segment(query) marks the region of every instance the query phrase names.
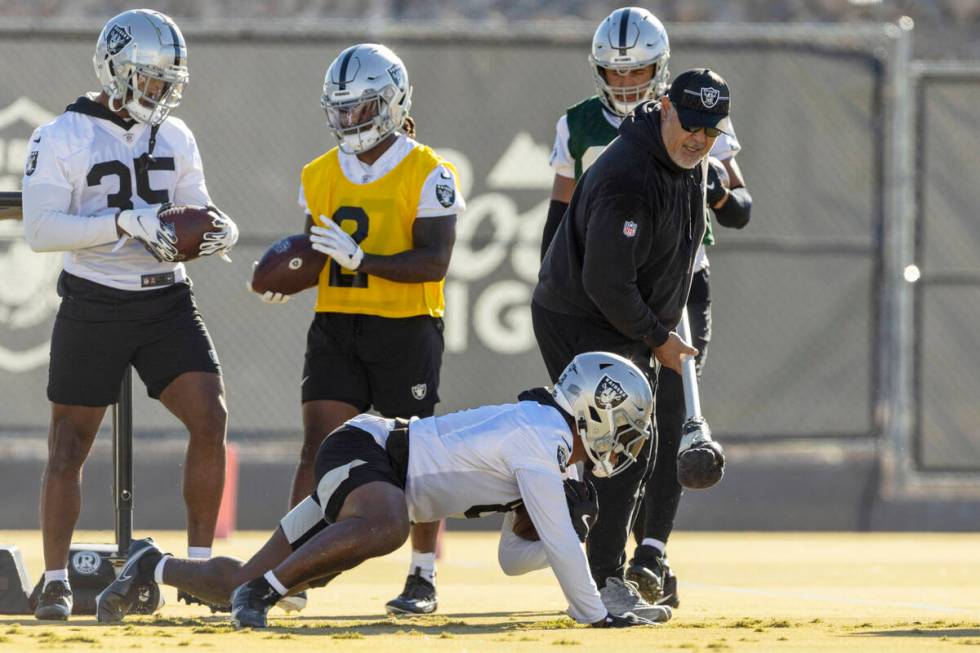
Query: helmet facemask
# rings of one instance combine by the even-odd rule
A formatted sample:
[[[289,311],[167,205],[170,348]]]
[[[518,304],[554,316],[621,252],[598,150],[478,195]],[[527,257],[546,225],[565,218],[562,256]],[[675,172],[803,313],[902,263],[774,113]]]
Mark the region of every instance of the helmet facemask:
[[[357,154],[371,149],[400,127],[401,123],[396,123],[392,116],[402,114],[402,111],[394,110],[390,103],[397,95],[397,90],[389,85],[377,92],[366,93],[359,98],[340,102],[332,101],[325,95],[321,98],[321,104],[326,114],[328,126],[337,139],[341,150],[349,154]]]
[[[187,68],[183,66],[171,66],[166,69],[151,65],[142,65],[125,63],[119,66],[113,66],[118,72],[115,79],[123,81],[118,85],[119,91],[110,97],[110,109],[117,111],[124,108],[133,119],[152,126],[162,123],[173,109],[177,108],[181,101],[184,88],[189,78]]]
[[[589,407],[588,416],[581,414],[576,416],[577,427],[587,454],[593,465],[593,474],[597,477],[611,477],[618,474],[637,461],[647,441],[651,436],[651,427],[649,421],[640,422],[631,417],[628,411],[620,408],[597,408]]]
[[[666,82],[669,77],[667,66],[668,55],[664,54],[655,61],[626,67],[606,67],[591,58],[594,81],[602,104],[611,112],[622,117],[629,115],[635,107],[643,102],[654,99],[665,93],[667,86]],[[653,73],[648,81],[632,86],[615,86],[610,84],[608,80],[612,75],[623,75],[653,65]]]

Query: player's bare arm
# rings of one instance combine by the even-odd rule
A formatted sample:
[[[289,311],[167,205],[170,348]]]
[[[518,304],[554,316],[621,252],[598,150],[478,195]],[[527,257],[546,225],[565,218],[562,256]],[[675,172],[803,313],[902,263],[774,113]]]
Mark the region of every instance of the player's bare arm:
[[[360,268],[361,271],[395,281],[412,283],[438,281],[446,277],[455,240],[456,215],[448,215],[416,220],[413,226],[414,248],[401,253],[389,256],[366,254]]]

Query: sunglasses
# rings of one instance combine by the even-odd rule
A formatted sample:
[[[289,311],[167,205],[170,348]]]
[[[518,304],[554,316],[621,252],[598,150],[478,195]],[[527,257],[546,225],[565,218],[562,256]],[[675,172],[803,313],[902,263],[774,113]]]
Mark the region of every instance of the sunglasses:
[[[695,134],[702,130],[704,131],[706,136],[710,138],[715,138],[721,135],[723,132],[717,128],[711,127],[701,127],[703,126],[689,127],[681,124],[682,128],[689,133]]]

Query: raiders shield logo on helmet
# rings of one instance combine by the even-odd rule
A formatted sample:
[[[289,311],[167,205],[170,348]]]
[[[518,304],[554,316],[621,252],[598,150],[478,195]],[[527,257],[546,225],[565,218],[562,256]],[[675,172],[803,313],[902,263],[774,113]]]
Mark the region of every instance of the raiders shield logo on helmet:
[[[422,400],[426,396],[427,392],[427,384],[422,383],[412,386],[411,390],[413,397],[417,400]]]
[[[392,80],[399,87],[403,86],[404,78],[401,67],[397,65],[393,65],[387,70]]]
[[[596,404],[604,408],[609,409],[617,407],[626,400],[627,394],[621,385],[608,376],[604,376],[596,386],[595,397]]]
[[[441,205],[448,208],[454,204],[455,198],[455,191],[453,187],[448,185],[438,184],[436,186],[436,192],[437,198]]]
[[[116,55],[132,41],[132,36],[126,27],[119,25],[114,25],[106,36],[106,46],[109,55]]]

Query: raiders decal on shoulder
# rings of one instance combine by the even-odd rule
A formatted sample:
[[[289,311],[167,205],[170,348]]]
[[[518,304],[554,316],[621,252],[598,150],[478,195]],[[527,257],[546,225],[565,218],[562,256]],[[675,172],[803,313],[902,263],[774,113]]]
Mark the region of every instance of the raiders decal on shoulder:
[[[35,172],[37,164],[38,158],[38,151],[31,151],[28,156],[26,161],[25,170],[25,176],[31,176]]]
[[[563,446],[559,445],[557,448],[557,462],[561,473],[565,473],[567,468],[568,462],[568,454]]]
[[[437,184],[435,189],[437,198],[441,205],[447,208],[453,205],[455,201],[455,191],[453,187],[449,185]]]

